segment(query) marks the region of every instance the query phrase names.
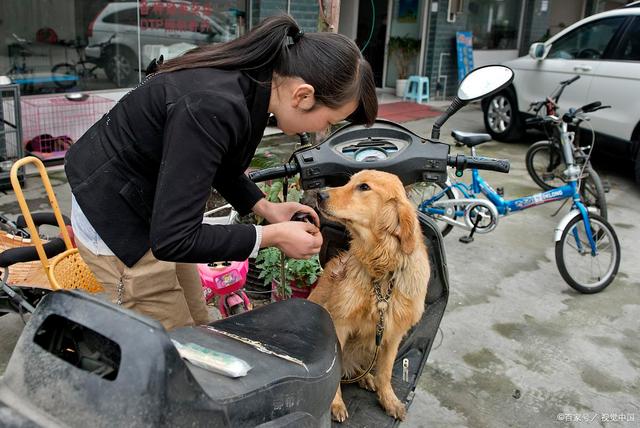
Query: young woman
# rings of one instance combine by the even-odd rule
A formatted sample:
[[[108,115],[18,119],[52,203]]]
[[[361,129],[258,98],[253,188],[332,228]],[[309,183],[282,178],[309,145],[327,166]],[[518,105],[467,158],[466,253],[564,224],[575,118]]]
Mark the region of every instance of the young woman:
[[[72,218],[80,253],[105,288],[106,297],[114,302],[157,319],[168,329],[209,321],[199,279],[193,264],[222,260],[240,260],[255,256],[260,247],[275,246],[292,258],[308,258],[320,250],[322,238],[316,225],[288,221],[297,211],[309,212],[318,222],[317,214],[309,207],[295,203],[270,203],[244,173],[263,135],[269,112],[274,114],[280,127],[286,134],[320,131],[347,118],[358,123],[371,124],[377,113],[377,101],[372,71],[354,43],[344,36],[331,33],[304,34],[290,16],[279,16],[268,19],[241,38],[225,43],[197,48],[162,65],[158,71],[120,100],[114,108],[88,130],[68,152],[64,166],[73,193]],[[267,219],[268,226],[202,224],[202,216],[212,185],[243,215],[251,211]]]

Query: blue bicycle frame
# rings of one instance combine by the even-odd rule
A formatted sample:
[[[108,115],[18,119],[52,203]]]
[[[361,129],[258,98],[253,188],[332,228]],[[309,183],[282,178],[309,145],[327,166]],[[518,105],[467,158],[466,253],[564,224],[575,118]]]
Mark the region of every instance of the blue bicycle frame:
[[[430,198],[422,202],[418,208],[422,212],[428,215],[445,215],[445,209],[431,206],[435,202],[439,201],[447,191],[454,188],[458,189],[465,198],[473,198],[480,193],[484,194],[490,202],[495,205],[500,216],[506,216],[512,213],[543,204],[569,198],[573,199],[573,208],[577,209],[582,216],[592,255],[596,255],[596,245],[592,235],[587,209],[582,202],[578,189],[577,181],[571,181],[563,186],[533,195],[511,200],[505,200],[481,177],[477,169],[472,169],[472,181],[471,186],[458,182],[450,185]],[[578,236],[578,231],[574,227],[573,232],[578,250],[583,251],[583,246]],[[456,208],[455,217],[464,217],[464,211]]]

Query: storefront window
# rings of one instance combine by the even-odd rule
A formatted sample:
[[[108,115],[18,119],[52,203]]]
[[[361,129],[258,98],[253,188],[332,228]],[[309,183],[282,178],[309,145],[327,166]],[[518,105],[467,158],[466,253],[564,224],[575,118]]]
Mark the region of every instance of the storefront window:
[[[246,32],[245,0],[141,1],[67,0],[3,0],[0,4],[0,16],[6,17],[0,24],[0,40],[6,41],[0,56],[0,74],[9,76],[15,83],[19,83],[23,95],[122,88],[130,87],[138,83],[150,61],[162,54],[167,60],[197,46],[231,40]]]
[[[521,1],[497,0],[470,0],[468,4],[468,17],[467,26],[473,33],[473,45],[474,49],[487,49],[498,50],[517,49],[517,44],[518,30],[521,8]]]
[[[286,13],[290,14],[306,32],[316,32],[318,28],[318,5],[317,1],[311,0],[272,0],[268,1],[258,0],[250,0],[252,27],[257,25],[263,20],[268,17]]]

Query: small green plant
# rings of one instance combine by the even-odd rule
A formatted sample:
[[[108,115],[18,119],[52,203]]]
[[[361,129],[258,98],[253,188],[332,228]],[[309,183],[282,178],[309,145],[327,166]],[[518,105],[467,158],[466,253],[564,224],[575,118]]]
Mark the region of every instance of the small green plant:
[[[260,271],[259,278],[263,279],[265,285],[270,286],[273,282],[277,287],[277,295],[287,298],[292,294],[291,285],[293,283],[300,288],[312,286],[317,280],[322,271],[318,256],[316,255],[309,259],[296,259],[284,258],[284,283],[282,280],[282,270],[283,254],[277,247],[271,247],[260,250],[256,259],[256,266]]]
[[[394,57],[398,75],[398,79],[407,79],[409,75],[411,63],[415,60],[416,55],[419,51],[421,46],[420,40],[407,36],[398,37],[394,36],[389,38],[389,54]]]

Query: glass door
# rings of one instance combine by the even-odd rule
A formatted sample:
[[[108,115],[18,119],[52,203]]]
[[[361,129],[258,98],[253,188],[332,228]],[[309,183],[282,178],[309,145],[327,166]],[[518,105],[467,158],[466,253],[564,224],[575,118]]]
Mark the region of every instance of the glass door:
[[[409,75],[421,73],[419,61],[424,38],[424,9],[426,0],[390,0],[389,10],[390,22],[387,38],[387,64],[385,76],[385,87],[396,87],[396,79],[406,79]]]

